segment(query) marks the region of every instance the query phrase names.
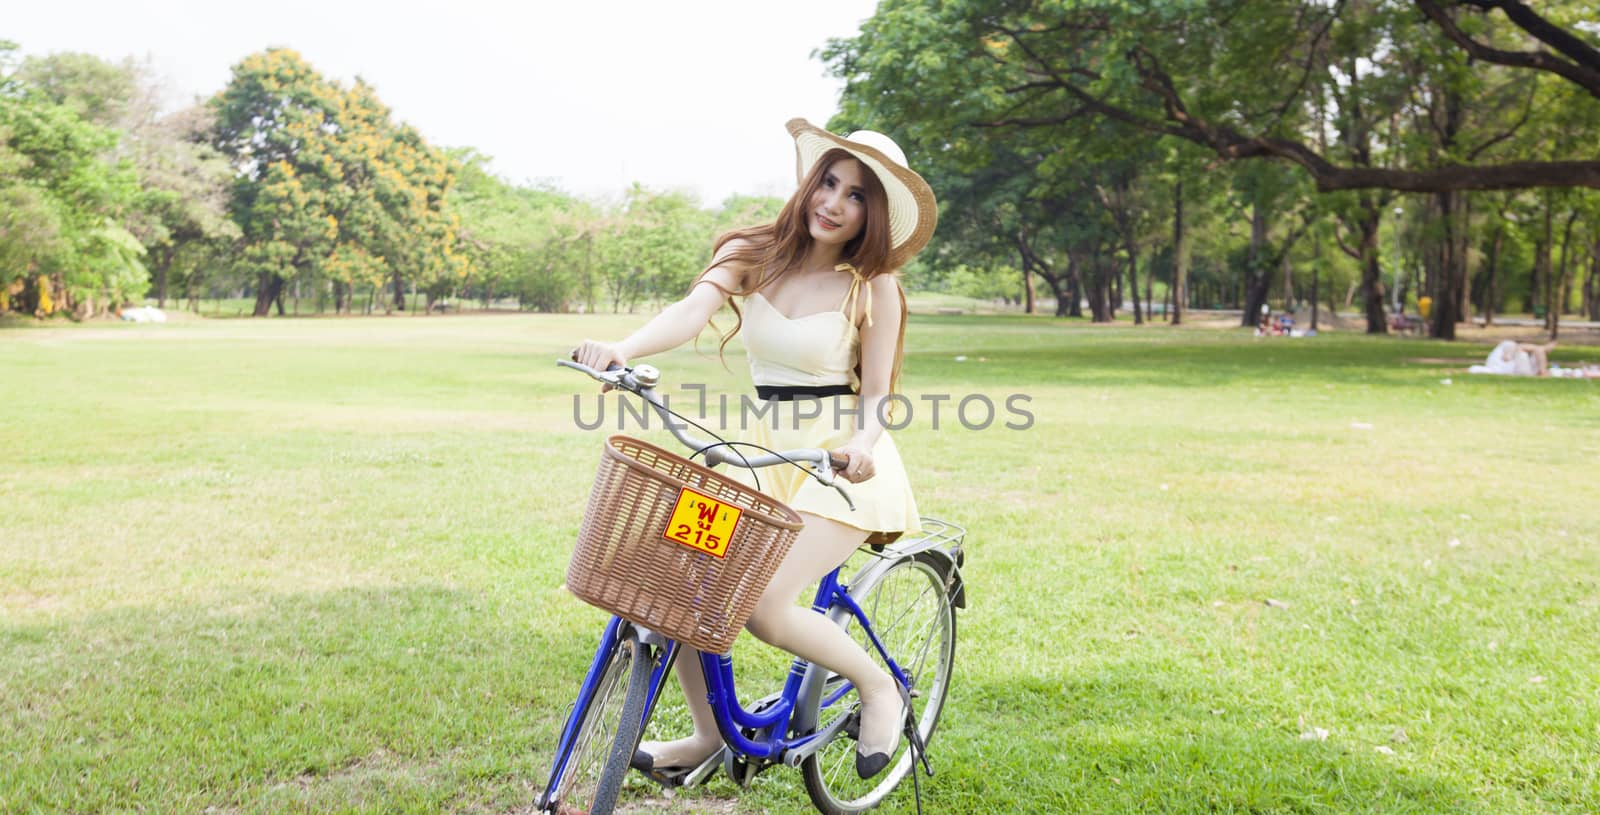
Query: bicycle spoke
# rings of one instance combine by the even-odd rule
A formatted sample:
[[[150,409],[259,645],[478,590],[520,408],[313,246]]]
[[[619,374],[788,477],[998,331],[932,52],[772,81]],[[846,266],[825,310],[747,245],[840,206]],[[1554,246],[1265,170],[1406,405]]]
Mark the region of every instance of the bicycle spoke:
[[[910,605],[902,606],[905,610],[892,620],[882,625],[875,624],[874,629],[879,635],[880,639],[885,638],[890,632],[894,631],[903,620],[915,609]],[[913,604],[931,594],[932,588],[925,588],[918,597],[911,599]],[[878,620],[878,616],[874,614],[871,619]]]
[[[620,646],[596,687],[587,707],[583,725],[569,753],[569,763],[556,785],[555,803],[562,809],[579,812],[588,811],[596,802],[601,778],[606,770],[611,748],[618,735],[625,704],[625,689],[630,687],[629,674],[636,666],[636,654],[628,646]]]
[[[945,576],[938,566],[920,557],[890,565],[856,599],[871,628],[871,636],[855,617],[844,622],[847,632],[878,662],[887,656],[904,674],[909,684],[920,692],[913,702],[913,717],[918,732],[929,738],[944,704],[953,655],[954,617],[945,588]],[[838,738],[812,757],[805,765],[807,788],[819,810],[836,815],[851,815],[876,807],[913,771],[908,742],[902,739],[887,771],[869,780],[858,779],[853,769],[857,741]],[[832,708],[835,716],[849,715],[859,697],[852,692]]]

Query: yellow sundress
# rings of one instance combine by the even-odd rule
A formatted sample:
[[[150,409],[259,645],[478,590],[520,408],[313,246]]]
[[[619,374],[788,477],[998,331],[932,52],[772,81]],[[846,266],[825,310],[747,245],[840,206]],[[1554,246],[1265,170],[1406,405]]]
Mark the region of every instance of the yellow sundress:
[[[854,301],[866,291],[870,322],[870,291],[859,273],[845,265],[854,277],[840,308],[790,319],[778,311],[758,292],[743,298],[743,323],[739,333],[747,350],[752,381],[759,391],[766,389],[848,387],[850,393],[812,398],[753,400],[761,412],[739,411],[739,438],[779,452],[799,448],[835,449],[848,443],[854,433],[860,383],[855,371],[860,352],[860,332],[851,317]],[[888,430],[879,436],[872,451],[876,475],[855,485],[840,479],[856,505],[853,511],[835,489],[822,485],[801,469],[785,465],[760,469],[758,476],[761,490],[801,512],[828,518],[868,532],[916,532],[921,530],[916,503],[898,450]],[[726,474],[754,487],[750,471],[725,465]],[[739,451],[748,456],[759,451],[741,445]]]

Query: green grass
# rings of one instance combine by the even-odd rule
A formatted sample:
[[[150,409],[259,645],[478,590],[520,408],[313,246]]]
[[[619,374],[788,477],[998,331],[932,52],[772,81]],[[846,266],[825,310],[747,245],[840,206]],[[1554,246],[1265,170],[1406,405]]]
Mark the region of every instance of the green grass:
[[[928,812],[1360,812],[1574,813],[1600,811],[1600,543],[1594,464],[1600,457],[1600,383],[1467,377],[1461,370],[1487,347],[1342,335],[1257,341],[1238,331],[1090,326],[1035,317],[915,317],[904,379],[909,394],[1028,394],[1032,429],[966,431],[946,409],[935,432],[923,402],[899,440],[924,512],[967,525],[969,607],[962,617],[956,683],[931,757],[938,775],[925,785]],[[551,360],[583,336],[618,338],[643,316],[509,316],[412,319],[237,320],[0,329],[0,495],[0,812],[527,812],[602,618],[560,587],[602,434],[573,428],[572,394],[592,389]],[[743,791],[723,780],[665,801],[640,784],[628,789],[631,810],[811,812],[796,772],[774,769]],[[744,360],[732,351],[727,366],[684,349],[655,360],[671,378],[741,391]],[[781,672],[782,659],[745,646],[758,665]],[[913,812],[909,786],[882,811]],[[667,731],[683,717],[676,701],[660,712]],[[1560,348],[1561,361],[1596,350]]]

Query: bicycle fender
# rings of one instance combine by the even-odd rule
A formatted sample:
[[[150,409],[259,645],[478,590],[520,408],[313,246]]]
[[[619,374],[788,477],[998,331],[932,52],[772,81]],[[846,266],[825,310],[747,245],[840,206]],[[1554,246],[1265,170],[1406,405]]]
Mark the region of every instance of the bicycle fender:
[[[964,550],[957,546],[950,549],[936,548],[923,551],[917,556],[926,556],[927,560],[941,573],[953,607],[961,609],[967,608],[964,581],[961,571],[964,560]]]

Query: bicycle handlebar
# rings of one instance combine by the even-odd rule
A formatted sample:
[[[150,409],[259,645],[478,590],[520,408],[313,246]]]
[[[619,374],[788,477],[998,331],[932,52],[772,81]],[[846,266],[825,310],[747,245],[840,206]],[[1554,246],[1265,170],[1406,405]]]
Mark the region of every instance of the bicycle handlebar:
[[[838,491],[852,511],[855,506],[849,494],[835,479],[835,471],[844,469],[849,459],[820,448],[804,448],[776,453],[746,456],[732,452],[726,442],[704,442],[688,434],[686,424],[675,420],[654,390],[660,381],[660,370],[647,364],[627,368],[614,366],[604,373],[574,360],[557,359],[558,365],[579,371],[602,383],[630,392],[645,400],[662,420],[667,429],[683,444],[698,453],[704,453],[708,467],[723,463],[753,469],[785,463],[805,462],[810,464],[809,473],[821,483]]]

